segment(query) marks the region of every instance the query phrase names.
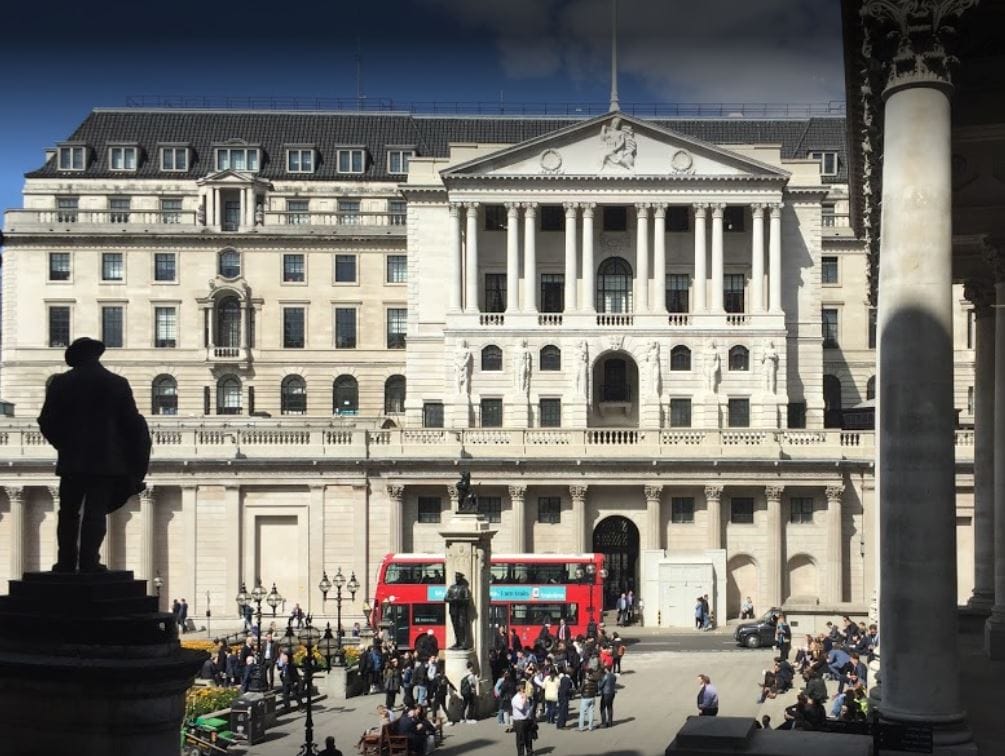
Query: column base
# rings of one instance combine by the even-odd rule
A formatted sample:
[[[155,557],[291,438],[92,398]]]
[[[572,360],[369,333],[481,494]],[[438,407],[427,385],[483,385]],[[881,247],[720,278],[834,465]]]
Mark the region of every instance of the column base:
[[[966,606],[972,613],[990,614],[994,605],[994,594],[983,593],[975,591],[972,596],[968,599]]]
[[[997,661],[1005,659],[1005,612],[1002,612],[1001,607],[997,607],[985,623],[985,653],[989,659]]]

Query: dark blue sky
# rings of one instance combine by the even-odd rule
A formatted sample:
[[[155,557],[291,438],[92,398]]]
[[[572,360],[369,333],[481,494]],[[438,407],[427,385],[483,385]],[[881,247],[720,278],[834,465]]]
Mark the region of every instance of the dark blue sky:
[[[357,40],[362,51],[364,92],[369,98],[402,101],[606,101],[609,89],[610,0],[376,0],[308,5],[246,0],[238,5],[180,0],[169,4],[99,0],[94,3],[18,2],[5,9],[5,27],[0,49],[0,208],[19,207],[24,172],[40,166],[45,148],[66,137],[93,106],[123,106],[128,95],[355,97]],[[620,93],[622,102],[823,102],[843,98],[839,2],[827,0],[619,0]]]

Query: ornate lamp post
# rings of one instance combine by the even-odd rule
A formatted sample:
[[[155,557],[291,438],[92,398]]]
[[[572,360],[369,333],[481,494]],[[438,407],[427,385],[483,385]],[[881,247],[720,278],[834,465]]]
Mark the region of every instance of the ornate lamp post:
[[[245,585],[242,581],[236,600],[242,610],[250,603],[254,603],[257,623],[256,654],[256,671],[248,689],[260,692],[264,689],[262,642],[262,604],[264,600],[272,609],[274,617],[276,606],[283,601],[274,582],[271,590],[267,594],[259,578],[250,594],[246,590]]]
[[[318,647],[322,654],[325,658],[327,671],[330,672],[332,668],[332,658],[335,657],[336,666],[343,666],[345,662],[341,647],[338,641],[336,641],[329,622],[327,622],[324,633],[319,642]]]
[[[367,629],[372,630],[371,619],[371,614],[373,609],[371,604],[368,599],[365,599],[362,606],[362,610],[364,614]]]
[[[336,640],[336,649],[334,655],[336,665],[340,666],[344,665],[344,654],[342,646],[342,638],[344,634],[341,614],[343,598],[343,587],[348,590],[353,600],[360,586],[353,571],[347,582],[339,566],[333,578],[330,581],[325,570],[318,586],[323,595],[323,604],[327,599],[327,594],[334,586],[336,593],[335,598],[337,609]]]
[[[306,655],[304,663],[304,680],[306,689],[307,707],[305,722],[305,741],[298,752],[298,756],[314,756],[318,751],[313,739],[312,697],[313,679],[315,671],[313,653],[321,638],[321,633],[311,625],[311,616],[308,615],[303,629],[299,632],[298,640],[306,649]],[[292,625],[287,631],[292,634]]]
[[[162,586],[163,588],[164,581],[160,574],[159,570],[152,581],[156,591],[156,595],[158,599],[160,599]]]

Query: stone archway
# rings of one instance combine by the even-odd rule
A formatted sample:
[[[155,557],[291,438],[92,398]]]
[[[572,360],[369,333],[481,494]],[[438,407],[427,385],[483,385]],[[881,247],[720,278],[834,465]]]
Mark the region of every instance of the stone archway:
[[[631,590],[638,592],[637,582],[640,547],[640,539],[638,527],[626,517],[615,515],[604,518],[595,526],[593,533],[593,551],[604,555],[608,575],[604,585],[603,609],[614,608],[619,594]]]
[[[739,617],[741,604],[745,597],[750,596],[754,606],[755,612],[760,612],[762,608],[759,602],[758,587],[758,570],[756,561],[750,555],[740,554],[729,559],[727,566],[727,618],[734,618]]]
[[[593,427],[630,427],[637,428],[639,423],[639,368],[633,356],[626,351],[616,350],[603,353],[594,362],[592,370],[592,398],[589,425]]]

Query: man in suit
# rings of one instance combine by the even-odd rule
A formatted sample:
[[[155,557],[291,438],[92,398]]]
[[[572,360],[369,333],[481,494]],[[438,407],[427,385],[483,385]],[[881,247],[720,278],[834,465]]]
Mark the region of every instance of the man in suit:
[[[179,606],[178,619],[179,631],[183,633],[187,632],[188,605],[186,599],[182,598]]]
[[[64,358],[70,370],[54,377],[47,388],[45,402],[37,422],[41,432],[58,453],[56,473],[61,479],[57,528],[58,556],[54,572],[75,572],[79,568],[81,572],[102,572],[108,569],[99,563],[99,550],[106,533],[106,515],[123,506],[129,497],[145,489],[143,480],[147,472],[151,442],[146,422],[137,409],[128,381],[103,367],[98,360],[105,348],[102,342],[85,337],[76,340],[66,349]]]

